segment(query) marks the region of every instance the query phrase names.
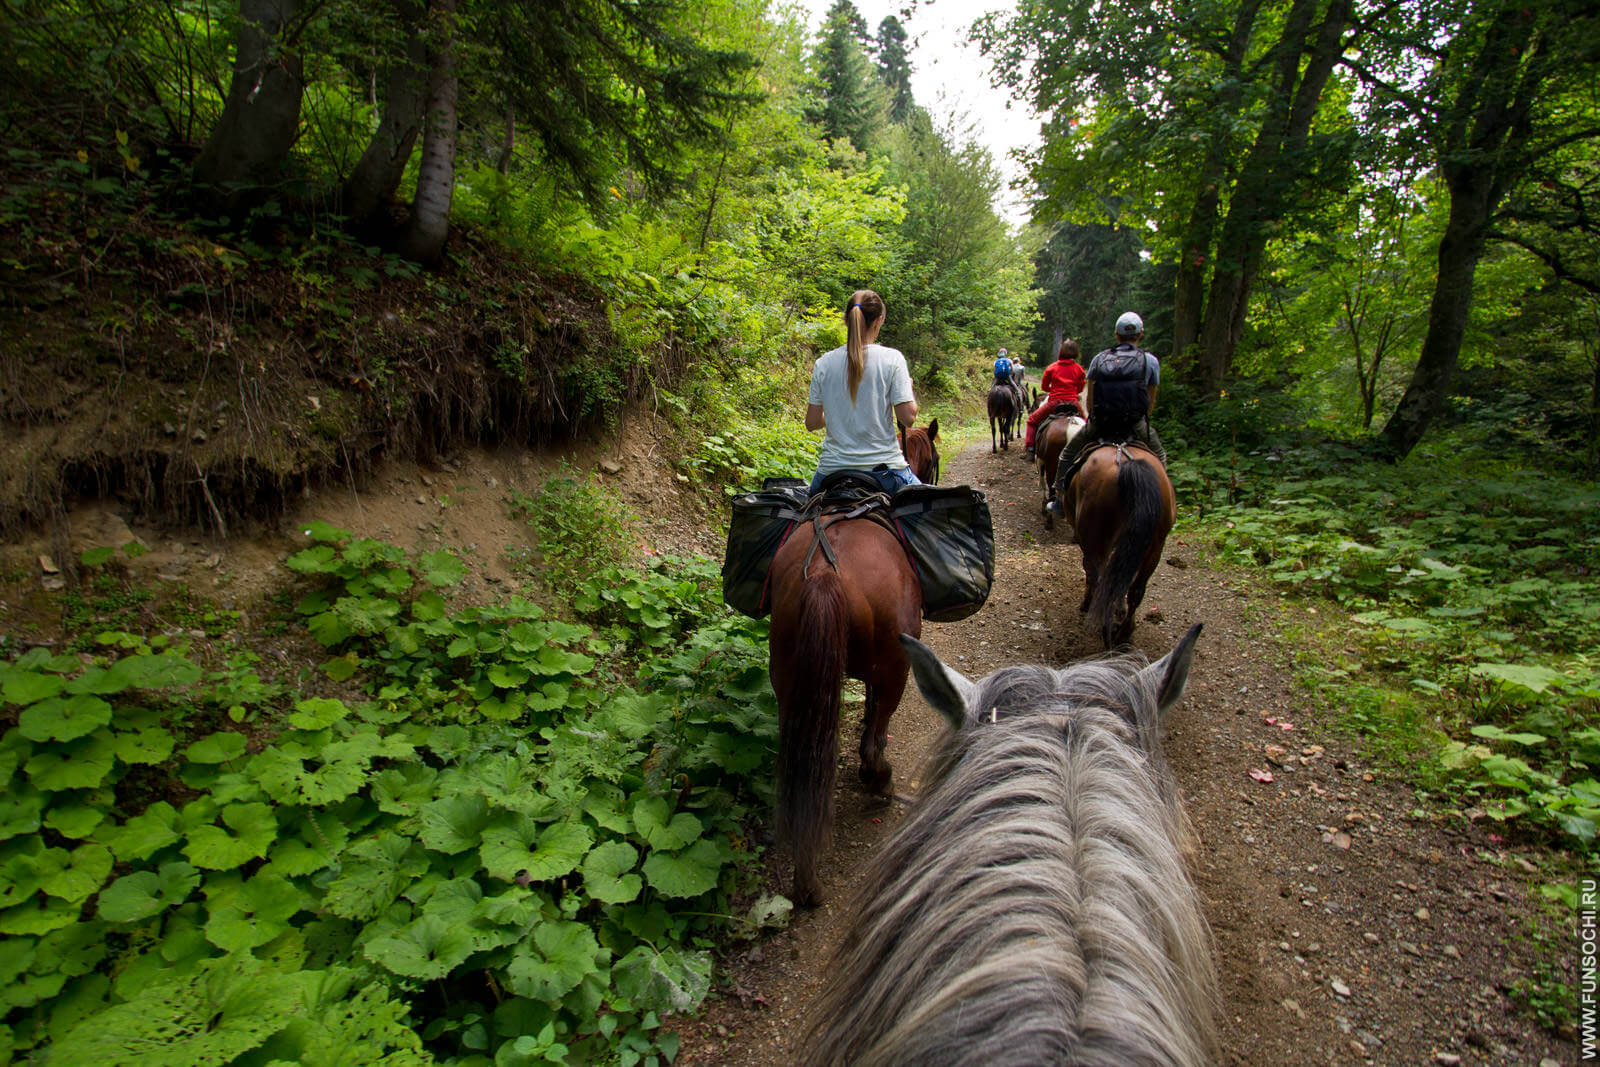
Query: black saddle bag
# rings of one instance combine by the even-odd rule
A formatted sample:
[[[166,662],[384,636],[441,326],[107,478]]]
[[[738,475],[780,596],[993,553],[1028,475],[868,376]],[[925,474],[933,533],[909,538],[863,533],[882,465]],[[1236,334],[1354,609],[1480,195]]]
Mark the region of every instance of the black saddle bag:
[[[732,608],[754,618],[765,617],[770,611],[767,595],[767,580],[771,562],[793,528],[803,517],[809,495],[807,482],[796,479],[768,479],[761,491],[734,497],[722,573],[724,601]]]
[[[984,493],[968,486],[913,485],[896,492],[889,512],[912,560],[923,594],[923,618],[936,622],[958,621],[976,613],[986,601],[993,582],[994,546],[991,516]]]

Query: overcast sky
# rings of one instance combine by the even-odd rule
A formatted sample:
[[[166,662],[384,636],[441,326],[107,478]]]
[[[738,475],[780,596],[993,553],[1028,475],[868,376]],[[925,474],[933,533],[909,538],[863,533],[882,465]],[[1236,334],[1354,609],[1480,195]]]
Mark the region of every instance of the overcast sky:
[[[1023,169],[1008,156],[1012,148],[1034,146],[1038,141],[1039,122],[1024,102],[1016,101],[1008,109],[1009,93],[991,86],[987,62],[980,55],[976,46],[966,43],[967,29],[984,13],[1013,6],[1000,0],[853,0],[874,36],[881,20],[891,13],[900,16],[911,39],[912,90],[918,104],[928,109],[938,121],[962,115],[975,124],[977,139],[990,149],[1008,185],[1001,193],[1001,213],[1015,224],[1026,222],[1025,202],[1009,190],[1011,180],[1020,176]],[[810,13],[810,25],[814,34],[834,0],[801,0],[801,7]],[[906,7],[914,7],[908,19],[901,14]]]

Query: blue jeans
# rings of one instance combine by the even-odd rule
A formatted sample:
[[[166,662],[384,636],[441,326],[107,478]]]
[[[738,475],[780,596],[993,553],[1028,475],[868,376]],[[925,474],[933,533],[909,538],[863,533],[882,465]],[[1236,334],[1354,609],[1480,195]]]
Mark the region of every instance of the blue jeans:
[[[876,481],[885,493],[892,497],[899,488],[911,485],[922,484],[907,465],[893,469],[881,464],[870,470],[854,471]],[[831,471],[826,474],[818,472],[811,481],[809,490],[813,495],[818,491],[822,482],[837,471]]]

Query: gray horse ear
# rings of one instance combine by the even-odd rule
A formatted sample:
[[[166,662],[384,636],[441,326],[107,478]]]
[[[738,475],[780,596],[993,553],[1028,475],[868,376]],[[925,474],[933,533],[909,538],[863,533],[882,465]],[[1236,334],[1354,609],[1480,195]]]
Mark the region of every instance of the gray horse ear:
[[[965,676],[944,664],[933,650],[918,640],[906,634],[900,634],[900,641],[907,654],[919,689],[930,706],[944,717],[958,731],[966,722],[967,710],[976,694],[976,687]]]
[[[1140,679],[1156,686],[1158,711],[1163,715],[1178,702],[1184,691],[1193,658],[1194,646],[1204,624],[1196,623],[1167,655],[1139,672]]]

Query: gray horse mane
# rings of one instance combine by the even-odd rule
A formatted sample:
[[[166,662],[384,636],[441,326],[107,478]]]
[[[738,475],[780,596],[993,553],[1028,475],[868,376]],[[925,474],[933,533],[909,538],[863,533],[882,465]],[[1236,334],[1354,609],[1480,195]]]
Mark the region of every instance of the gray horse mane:
[[[855,921],[836,957],[831,984],[814,1005],[801,1061],[819,1065],[983,1064],[1200,1065],[1217,1060],[1213,1013],[1217,995],[1210,935],[1185,864],[1189,833],[1162,750],[1154,685],[1133,673],[1143,661],[1120,657],[1060,669],[1005,667],[980,682],[963,728],[949,733],[932,755],[919,802],[867,873]]]

